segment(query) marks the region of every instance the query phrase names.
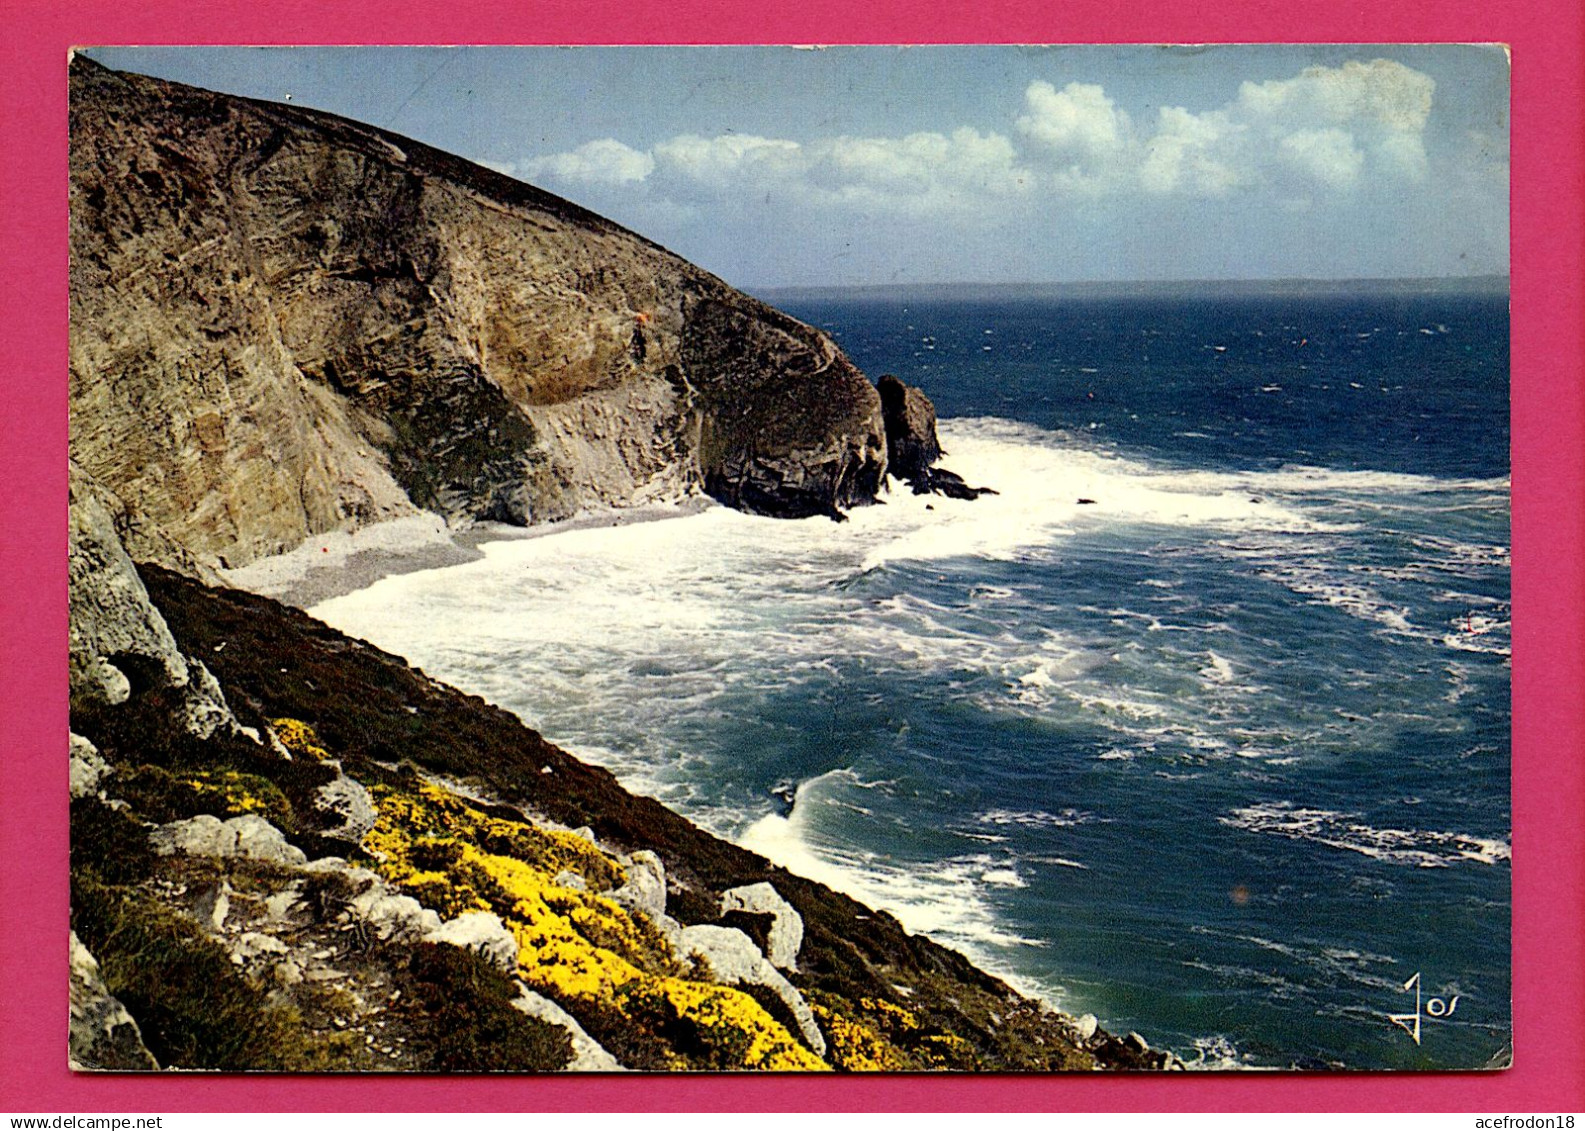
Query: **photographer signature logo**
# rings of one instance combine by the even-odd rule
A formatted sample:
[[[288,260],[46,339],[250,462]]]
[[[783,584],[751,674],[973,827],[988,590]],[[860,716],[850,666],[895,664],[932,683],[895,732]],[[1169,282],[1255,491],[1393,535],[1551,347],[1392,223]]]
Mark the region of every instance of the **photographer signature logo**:
[[[1413,1013],[1388,1015],[1388,1019],[1409,1034],[1418,1046],[1421,1042],[1423,1018],[1444,1019],[1453,1015],[1460,999],[1460,994],[1448,999],[1433,997],[1422,1001],[1421,973],[1417,972],[1402,985],[1405,992],[1413,988],[1415,995],[1415,1009]]]

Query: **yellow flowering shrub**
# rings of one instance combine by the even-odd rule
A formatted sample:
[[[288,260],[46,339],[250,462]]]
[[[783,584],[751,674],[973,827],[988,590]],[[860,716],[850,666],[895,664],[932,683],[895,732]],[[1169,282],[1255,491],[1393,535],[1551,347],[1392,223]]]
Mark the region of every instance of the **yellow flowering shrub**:
[[[970,1044],[958,1036],[929,1030],[911,1010],[884,999],[861,997],[855,1006],[831,995],[814,995],[811,1004],[831,1047],[827,1053],[835,1067],[847,1071],[961,1070],[978,1066],[978,1057]]]
[[[312,728],[302,721],[290,718],[277,718],[269,721],[270,729],[289,752],[296,756],[305,756],[322,762],[330,758],[329,752],[321,745]]]
[[[821,1001],[811,1000],[811,1008],[828,1042],[828,1057],[837,1069],[852,1072],[873,1072],[904,1071],[914,1067],[910,1059],[874,1028],[837,1011]]]
[[[124,771],[118,779],[118,791],[142,816],[159,821],[182,819],[202,813],[229,817],[255,812],[280,828],[291,829],[293,812],[289,801],[276,784],[261,776],[232,770],[192,771],[174,772],[163,767],[141,766],[134,770]]]
[[[284,795],[274,783],[260,776],[233,771],[218,771],[195,774],[183,781],[201,795],[211,796],[218,795],[230,816],[256,812],[278,823],[291,808]]]
[[[494,911],[508,926],[519,944],[518,975],[525,983],[576,1009],[579,1000],[617,1012],[645,1031],[663,1035],[678,1052],[677,1068],[819,1071],[828,1067],[750,996],[735,989],[687,978],[657,930],[644,917],[632,915],[602,894],[625,881],[622,865],[581,837],[490,814],[468,800],[429,782],[410,789],[375,788],[379,821],[363,843],[381,873],[424,904],[447,916],[473,909]],[[564,869],[583,876],[590,890],[560,886],[554,880]]]

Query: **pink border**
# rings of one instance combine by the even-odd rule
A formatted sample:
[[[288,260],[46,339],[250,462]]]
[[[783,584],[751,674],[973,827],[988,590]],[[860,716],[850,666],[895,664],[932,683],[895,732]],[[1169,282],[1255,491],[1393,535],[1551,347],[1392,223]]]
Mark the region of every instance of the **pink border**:
[[[1532,1112],[1585,1110],[1585,882],[1585,655],[1582,604],[1585,516],[1581,495],[1585,434],[1582,225],[1582,19],[1577,0],[1382,0],[1294,5],[1288,0],[1217,0],[1213,5],[1107,0],[983,0],[971,11],[886,0],[857,5],[819,0],[784,6],[704,0],[665,5],[624,0],[482,0],[445,6],[402,0],[152,3],[138,0],[11,0],[4,45],[4,327],[13,351],[0,380],[0,505],[4,510],[0,739],[0,1049],[0,1110],[28,1112],[287,1111],[740,1110],[1439,1111]],[[374,39],[395,43],[894,42],[1505,42],[1513,48],[1513,387],[1515,988],[1516,1067],[1505,1073],[1358,1077],[980,1078],[247,1079],[203,1078],[74,1077],[65,1070],[65,552],[66,335],[65,50],[72,43],[360,43]]]

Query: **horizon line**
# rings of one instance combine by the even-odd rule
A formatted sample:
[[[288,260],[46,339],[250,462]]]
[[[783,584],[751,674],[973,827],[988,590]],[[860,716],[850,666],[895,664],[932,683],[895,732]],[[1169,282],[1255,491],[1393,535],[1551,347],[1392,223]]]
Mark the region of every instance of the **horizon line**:
[[[1462,275],[1319,277],[1300,276],[1217,278],[1053,280],[996,281],[953,280],[870,283],[811,283],[733,284],[742,289],[754,292],[827,290],[890,290],[942,288],[1012,289],[1017,288],[1111,288],[1209,286],[1299,286],[1310,287],[1366,284],[1376,286],[1400,284],[1415,285],[1505,284],[1511,286],[1511,272]]]

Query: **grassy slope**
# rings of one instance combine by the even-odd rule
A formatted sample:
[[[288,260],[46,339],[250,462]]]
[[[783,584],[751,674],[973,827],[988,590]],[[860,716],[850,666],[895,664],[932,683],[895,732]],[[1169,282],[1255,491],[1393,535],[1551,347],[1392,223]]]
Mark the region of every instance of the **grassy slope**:
[[[147,588],[185,652],[201,657],[219,678],[240,718],[249,725],[284,716],[302,720],[342,759],[349,774],[371,783],[389,778],[393,766],[406,762],[430,772],[472,780],[505,801],[571,827],[589,825],[603,844],[626,852],[646,847],[660,853],[675,884],[668,910],[685,923],[717,921],[713,892],[767,880],[800,909],[807,929],[796,982],[823,1018],[855,1018],[867,1031],[885,1034],[888,1054],[876,1067],[1036,1070],[1151,1067],[1123,1043],[1103,1037],[1086,1049],[1076,1049],[1063,1022],[944,947],[908,933],[893,919],[708,834],[653,800],[630,795],[607,770],[584,765],[499,708],[430,679],[401,660],[264,597],[207,587],[157,567],[142,566]],[[125,711],[80,725],[116,761],[148,761],[136,748],[151,741],[149,728]],[[165,756],[178,762],[205,755],[192,751]],[[311,853],[335,848],[304,843]]]

